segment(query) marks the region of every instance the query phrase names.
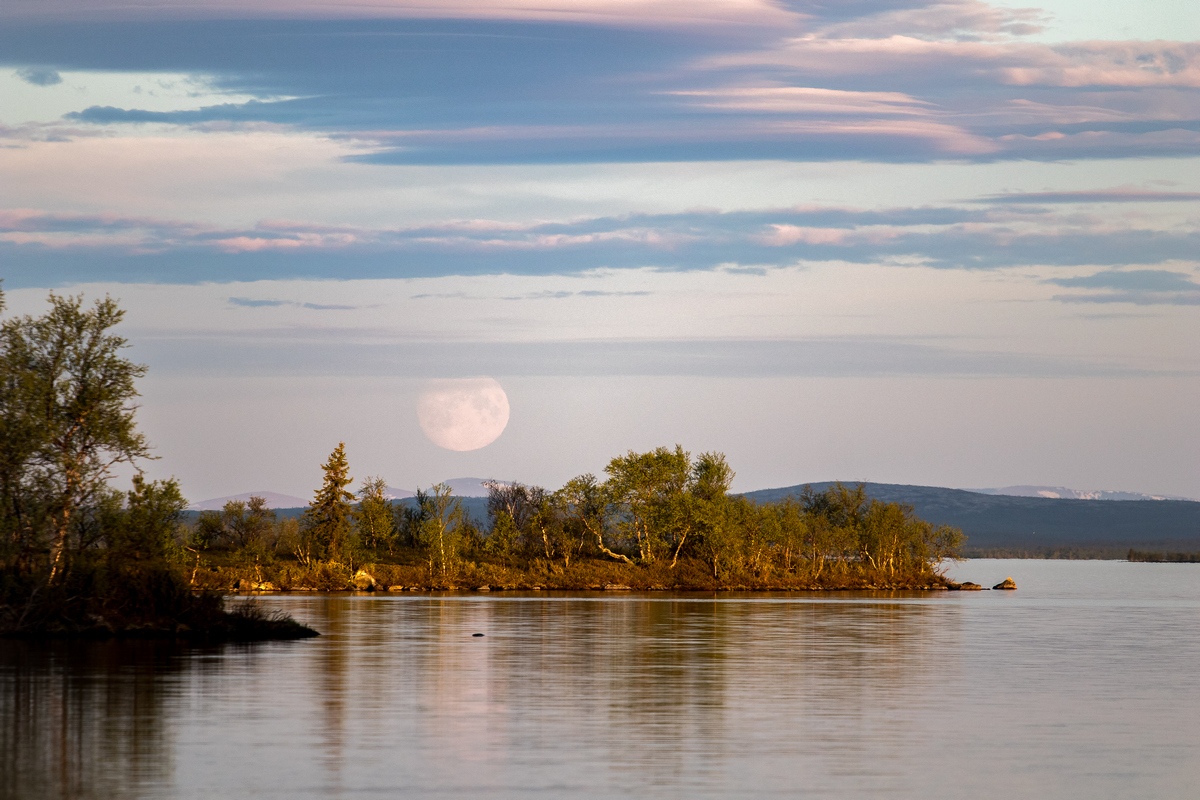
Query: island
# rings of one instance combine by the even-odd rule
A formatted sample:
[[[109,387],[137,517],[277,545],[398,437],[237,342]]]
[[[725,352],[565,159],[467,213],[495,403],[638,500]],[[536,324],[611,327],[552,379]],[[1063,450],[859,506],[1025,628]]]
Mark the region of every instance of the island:
[[[301,638],[316,632],[250,602],[225,606],[229,594],[275,591],[622,590],[724,591],[739,590],[930,590],[957,588],[940,570],[964,542],[961,530],[920,520],[908,505],[871,499],[862,485],[838,484],[763,503],[729,491],[735,474],[721,452],[693,455],[678,445],[619,455],[609,460],[602,477],[583,473],[556,489],[490,481],[485,519],[473,518],[444,483],[399,502],[387,499],[382,478],[366,477],[354,491],[345,445],[339,443],[322,466],[323,479],[301,517],[280,517],[260,498],[229,502],[222,510],[190,514],[176,480],[147,481],[140,467],[152,453],[135,423],[136,380],[147,370],[122,356],[127,341],[111,332],[123,313],[109,297],[85,308],[82,297],[51,296],[48,314],[4,320],[0,330],[0,634],[31,636],[172,636],[207,640]],[[114,470],[122,466],[135,471],[129,490],[113,489]]]

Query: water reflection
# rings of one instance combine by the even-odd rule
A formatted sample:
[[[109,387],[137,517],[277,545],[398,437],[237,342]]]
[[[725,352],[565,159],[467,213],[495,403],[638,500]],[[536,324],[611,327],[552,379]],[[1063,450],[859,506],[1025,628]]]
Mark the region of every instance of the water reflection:
[[[162,785],[171,775],[173,754],[171,731],[163,712],[164,697],[173,690],[181,664],[175,646],[146,642],[35,645],[18,641],[2,641],[0,651],[0,796],[8,798],[33,797],[103,798],[144,796],[148,788]]]
[[[913,713],[933,702],[938,679],[945,680],[957,624],[957,607],[879,596],[825,603],[804,599],[607,596],[589,598],[540,596],[318,597],[274,599],[325,633],[311,642],[190,651],[149,642],[40,646],[6,641],[0,661],[0,779],[4,797],[203,796],[235,788],[266,797],[303,789],[326,797],[454,794],[485,791],[498,796],[527,796],[532,790],[579,796],[654,795],[656,787],[736,790],[750,764],[782,788],[795,785],[797,769],[823,775],[863,771],[863,753],[903,731]]]
[[[647,787],[729,785],[732,765],[796,757],[798,744],[815,772],[863,771],[862,751],[908,735],[913,716],[935,703],[939,682],[952,672],[957,606],[879,597],[825,603],[804,599],[608,597],[597,598],[534,597],[326,598],[302,602],[300,608],[326,634],[308,686],[318,686],[327,791],[335,793],[372,782],[432,791],[438,787],[514,793],[538,787],[588,795],[600,784],[608,791],[646,793]],[[353,781],[342,783],[345,762],[355,762]],[[548,763],[572,768],[546,771]]]
[[[268,599],[325,633],[319,640],[196,650],[149,642],[35,645],[0,640],[0,798],[390,798],[394,797],[717,798],[758,795],[919,798],[937,794],[1005,793],[1029,797],[1190,796],[1200,781],[1200,701],[1189,685],[1200,647],[1194,628],[1200,605],[1200,571],[1168,573],[1140,593],[1136,581],[1095,599],[1039,595],[1034,591],[950,596],[859,595],[737,596],[594,595],[299,596]],[[1053,568],[1080,572],[1080,593],[1112,585],[1111,566],[1064,564]]]

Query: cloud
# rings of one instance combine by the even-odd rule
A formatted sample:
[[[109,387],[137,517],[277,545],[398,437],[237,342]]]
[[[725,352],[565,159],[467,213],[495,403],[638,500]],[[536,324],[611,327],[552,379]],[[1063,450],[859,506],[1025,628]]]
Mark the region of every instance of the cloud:
[[[1047,44],[1022,40],[1038,23],[1028,12],[997,9],[975,1],[831,4],[716,0],[706,7],[664,2],[596,3],[565,12],[552,3],[457,5],[438,20],[417,17],[442,13],[399,3],[379,8],[380,20],[305,19],[307,6],[295,6],[290,20],[219,19],[222,7],[196,6],[208,19],[75,23],[27,23],[0,29],[0,58],[13,65],[54,64],[58,68],[200,74],[215,92],[259,99],[172,110],[137,108],[130,102],[96,103],[68,112],[62,125],[115,127],[153,124],[191,127],[273,125],[345,139],[370,150],[352,158],[366,164],[527,164],[768,159],[921,162],[951,159],[1055,159],[1200,153],[1200,119],[1194,94],[1200,86],[1200,42],[1086,42]],[[668,20],[673,15],[695,19],[667,35],[636,20]],[[744,15],[745,24],[730,25],[726,13]],[[787,24],[764,26],[755,22],[770,16]],[[726,19],[718,33],[709,22]]]
[[[1200,290],[1200,286],[1189,273],[1160,270],[1109,270],[1086,276],[1049,279],[1045,282],[1061,286],[1096,289],[1108,289],[1163,292]]]
[[[1061,204],[1094,203],[1194,202],[1200,200],[1200,193],[1191,192],[1154,191],[1123,187],[1109,190],[1023,193],[1018,192],[990,195],[970,202],[1005,204]]]
[[[240,372],[253,376],[298,375],[441,377],[450,374],[477,374],[482,364],[493,376],[591,376],[846,377],[886,376],[1035,377],[1131,376],[1156,374],[1154,369],[1124,367],[1097,361],[950,347],[908,337],[815,337],[799,339],[566,341],[530,342],[363,341],[360,333],[322,329],[318,337],[280,336],[277,331],[219,336],[188,336],[173,332],[159,338],[145,331],[139,338],[137,358],[148,362],[156,374],[212,372],[226,376]]]
[[[696,106],[725,110],[838,115],[922,115],[929,103],[899,92],[879,92],[851,91],[795,86],[748,86],[671,92],[672,95],[688,99]]]
[[[942,39],[946,38],[970,41],[1030,35],[1044,31],[1045,13],[1035,8],[1012,9],[993,6],[978,0],[951,0],[950,2],[916,3],[909,7],[893,8],[865,14],[859,17],[822,26],[816,30],[819,35],[830,38],[883,38],[896,35],[903,35]]]
[[[228,301],[230,305],[247,308],[257,308],[292,307],[313,310],[357,310],[364,307],[353,305],[326,304],[270,299],[257,299],[238,297],[230,297]]]
[[[53,69],[42,67],[28,67],[17,70],[16,75],[22,80],[30,84],[38,86],[50,86],[60,84],[62,79],[59,73]]]
[[[11,0],[0,11],[0,19],[19,20],[72,21],[82,18],[103,21],[113,20],[302,19],[449,19],[546,21],[652,27],[777,26],[797,22],[797,16],[768,0],[572,0],[568,5],[558,0],[438,0],[437,4],[422,0],[393,0],[368,4],[353,0],[227,0],[180,0],[166,4],[140,4],[135,7],[122,0]]]
[[[1052,299],[1064,303],[1093,303],[1098,304],[1125,303],[1137,305],[1170,305],[1193,306],[1200,305],[1200,289],[1189,293],[1126,292],[1110,292],[1087,295],[1056,295]]]
[[[1190,221],[1165,229],[1143,218],[1119,212],[1083,214],[1068,204],[1001,203],[869,210],[818,206],[726,212],[709,211],[588,217],[565,221],[521,223],[466,219],[433,225],[387,228],[272,221],[241,229],[150,218],[51,213],[27,210],[0,211],[0,255],[5,259],[8,286],[52,286],[73,281],[142,280],[189,282],[311,277],[358,278],[498,274],[576,274],[598,269],[708,270],[820,262],[918,264],[946,269],[990,270],[1029,265],[1113,267],[1193,261],[1200,248],[1200,230]],[[1093,193],[1082,192],[1077,202],[1089,202]]]
[[[594,290],[573,291],[557,290],[559,291],[546,290],[542,291],[515,295],[504,296],[497,299],[509,301],[541,300],[546,299],[564,299],[576,297],[596,298],[601,297],[634,297],[651,296],[653,292],[640,290],[636,291],[616,291]]]
[[[717,73],[729,69],[770,71],[779,80],[790,74],[822,77],[845,84],[856,78],[871,77],[883,83],[874,90],[904,86],[910,91],[972,86],[1006,97],[1005,87],[1046,87],[1070,89],[1093,87],[1137,88],[1150,87],[1200,88],[1200,42],[1085,42],[1054,45],[1019,42],[980,42],[955,39],[929,39],[893,33],[883,38],[828,38],[811,34],[775,43],[761,50],[712,56],[701,65]]]
[[[1055,296],[1055,300],[1066,303],[1127,303],[1139,305],[1200,305],[1200,285],[1191,274],[1165,270],[1107,270],[1090,275],[1065,278],[1047,279],[1047,283],[1065,287],[1094,290],[1106,290],[1097,292]]]
[[[296,304],[289,301],[262,299],[255,299],[236,297],[232,297],[227,301],[232,305],[250,308],[291,306]]]

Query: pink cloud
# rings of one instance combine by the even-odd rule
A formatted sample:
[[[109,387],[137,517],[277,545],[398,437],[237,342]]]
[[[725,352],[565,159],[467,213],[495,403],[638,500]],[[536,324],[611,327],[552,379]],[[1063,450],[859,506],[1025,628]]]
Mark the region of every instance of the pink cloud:
[[[909,115],[923,113],[929,103],[898,92],[876,92],[850,91],[808,87],[782,86],[748,86],[702,90],[680,91],[669,93],[684,98],[701,107],[742,111],[757,111],[787,113],[857,114],[874,115]]]
[[[898,9],[821,27],[816,34],[826,38],[882,38],[899,34],[924,38],[956,38],[969,40],[1030,35],[1044,30],[1045,13],[1035,8],[1012,9],[993,6],[979,0],[954,0],[950,2],[940,2],[918,7]]]
[[[698,143],[726,140],[785,140],[811,137],[828,139],[841,137],[898,138],[925,142],[934,149],[951,156],[988,154],[998,149],[992,142],[948,121],[932,118],[897,119],[893,110],[882,119],[824,119],[820,118],[780,119],[743,118],[734,116],[709,119],[684,127],[665,127],[659,124],[621,124],[589,126],[527,126],[515,125],[476,127],[453,130],[406,130],[377,131],[372,134],[378,147],[439,146],[449,141],[464,142],[504,141],[527,142],[547,140],[613,141],[624,145],[655,143]],[[825,100],[832,103],[832,96],[826,95]]]
[[[345,19],[469,19],[546,21],[657,27],[698,27],[721,26],[794,27],[803,17],[770,0],[547,0],[327,0],[178,0],[168,3],[131,3],[124,0],[8,0],[0,6],[0,19],[234,19],[256,18]]]
[[[885,38],[828,38],[812,35],[791,39],[774,48],[757,52],[715,57],[697,65],[701,70],[755,67],[791,67],[810,77],[814,74],[836,76],[898,75],[911,82],[923,76],[934,77],[957,74],[967,77],[989,79],[1000,85],[1078,87],[1099,86],[1124,87],[1177,87],[1200,88],[1200,43],[1162,42],[1090,42],[1061,45],[987,41],[941,41],[894,34]]]
[[[258,252],[276,250],[318,249],[327,249],[333,247],[343,247],[357,243],[358,239],[352,234],[296,233],[294,236],[283,238],[248,236],[244,235],[213,240],[213,244],[225,252],[235,253],[240,252]]]
[[[798,244],[827,245],[839,245],[845,243],[853,231],[846,229],[804,227],[786,224],[776,224],[770,226],[771,232],[760,237],[761,242],[770,246],[786,246]]]
[[[1200,43],[1136,42],[1090,42],[1052,47],[1025,65],[1003,67],[998,71],[1004,82],[1013,85],[1045,85],[1067,87],[1109,86],[1116,87],[1175,87],[1200,88]]]

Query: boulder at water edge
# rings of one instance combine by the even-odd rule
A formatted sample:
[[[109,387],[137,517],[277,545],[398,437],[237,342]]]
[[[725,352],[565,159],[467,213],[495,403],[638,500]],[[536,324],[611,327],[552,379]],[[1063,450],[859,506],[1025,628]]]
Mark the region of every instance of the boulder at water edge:
[[[1017,586],[1014,580],[1010,577],[1006,577],[1004,581],[994,586],[993,589],[998,590],[1016,590]]]

